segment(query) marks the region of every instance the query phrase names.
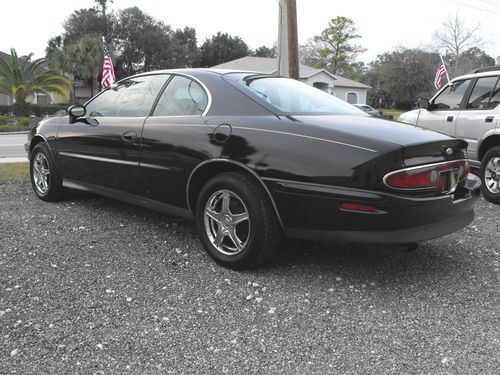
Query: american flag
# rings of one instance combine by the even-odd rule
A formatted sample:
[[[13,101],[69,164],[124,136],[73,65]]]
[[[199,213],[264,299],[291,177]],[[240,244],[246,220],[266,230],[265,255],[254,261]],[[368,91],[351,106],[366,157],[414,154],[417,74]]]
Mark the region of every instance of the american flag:
[[[115,82],[115,76],[112,61],[107,48],[105,44],[103,46],[104,59],[103,64],[103,68],[101,84],[103,90],[107,88],[113,83]]]
[[[438,90],[440,89],[441,85],[442,76],[446,73],[446,68],[442,59],[438,65],[436,73],[434,80],[434,87]]]

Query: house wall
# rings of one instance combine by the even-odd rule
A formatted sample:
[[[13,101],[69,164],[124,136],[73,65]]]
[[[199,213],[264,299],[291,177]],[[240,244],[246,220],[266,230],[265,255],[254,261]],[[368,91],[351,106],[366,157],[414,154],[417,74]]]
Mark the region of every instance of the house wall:
[[[301,79],[301,81],[311,86],[314,86],[314,83],[318,82],[325,83],[328,85],[326,92],[333,95],[342,100],[347,101],[347,94],[351,92],[356,93],[358,98],[357,103],[360,104],[366,104],[367,96],[367,89],[360,88],[346,87],[335,87],[335,80],[329,75],[323,72],[310,77],[306,79]]]
[[[315,82],[319,82],[328,84],[328,88],[326,92],[330,94],[331,94],[334,86],[334,82],[335,80],[329,75],[323,72],[319,73],[305,79],[301,79],[301,81],[313,87]]]
[[[340,99],[347,101],[347,94],[351,92],[356,93],[358,97],[357,105],[358,104],[366,104],[367,96],[367,89],[356,88],[344,87],[334,87],[333,91],[335,96]]]
[[[8,97],[8,96],[4,94],[0,94],[0,105],[10,105],[11,103],[10,97]]]

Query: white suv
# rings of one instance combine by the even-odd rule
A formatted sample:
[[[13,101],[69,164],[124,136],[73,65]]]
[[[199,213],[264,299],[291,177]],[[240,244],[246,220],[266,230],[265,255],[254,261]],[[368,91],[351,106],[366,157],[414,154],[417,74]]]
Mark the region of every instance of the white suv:
[[[479,168],[482,185],[482,191],[485,198],[493,203],[500,204],[500,127],[499,123],[500,115],[500,66],[476,69],[469,74],[455,78],[440,90],[430,101],[426,99],[419,99],[418,109],[401,114],[398,121],[416,125],[463,139],[468,142],[467,154],[472,166]]]

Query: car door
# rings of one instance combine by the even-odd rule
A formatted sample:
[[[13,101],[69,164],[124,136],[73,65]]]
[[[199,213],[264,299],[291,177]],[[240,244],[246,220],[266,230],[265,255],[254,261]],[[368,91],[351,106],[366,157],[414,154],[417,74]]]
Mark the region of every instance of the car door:
[[[172,206],[185,206],[186,200],[186,183],[191,170],[202,161],[210,157],[212,147],[214,150],[218,146],[210,144],[213,128],[205,124],[202,117],[208,105],[209,99],[209,94],[200,84],[190,77],[174,75],[160,96],[152,114],[147,120],[144,127],[142,136],[143,148],[140,166],[143,189],[143,195],[148,198]]]
[[[144,123],[160,90],[167,79],[169,75],[147,75],[124,79],[99,95],[86,104],[86,115],[74,123],[61,127],[58,135],[57,154],[64,176],[67,181],[82,185],[88,185],[133,194],[137,193],[137,187],[139,183],[139,173],[138,169],[141,150],[141,134]]]
[[[451,136],[455,136],[456,130],[456,122],[461,110],[464,97],[469,87],[471,80],[456,81],[449,85],[435,97],[431,101],[429,109],[421,109],[418,118],[417,125],[426,128],[446,134]]]
[[[478,142],[486,132],[495,128],[498,121],[499,117],[495,109],[499,101],[499,96],[500,89],[498,76],[491,76],[487,77],[480,77],[475,81],[473,89],[465,107],[458,116],[456,128],[456,136],[465,140],[468,142],[467,154],[469,158],[477,160],[477,150]]]

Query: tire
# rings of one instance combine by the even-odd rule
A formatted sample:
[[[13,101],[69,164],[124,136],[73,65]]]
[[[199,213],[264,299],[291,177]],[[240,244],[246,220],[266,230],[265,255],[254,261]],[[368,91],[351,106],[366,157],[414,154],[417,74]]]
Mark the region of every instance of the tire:
[[[279,245],[281,237],[281,230],[270,200],[263,188],[252,177],[240,172],[229,172],[220,174],[208,181],[201,191],[197,201],[196,210],[196,224],[200,239],[207,253],[219,264],[225,267],[238,270],[253,268],[266,262],[275,252]]]
[[[68,189],[62,186],[62,181],[53,158],[46,144],[44,143],[38,143],[32,150],[30,158],[30,177],[33,189],[35,193],[41,200],[48,201],[58,201],[64,199],[67,195]]]
[[[481,188],[484,198],[489,201],[496,204],[500,204],[500,146],[495,146],[487,151],[483,158],[481,163],[480,174],[481,181],[482,183]]]

